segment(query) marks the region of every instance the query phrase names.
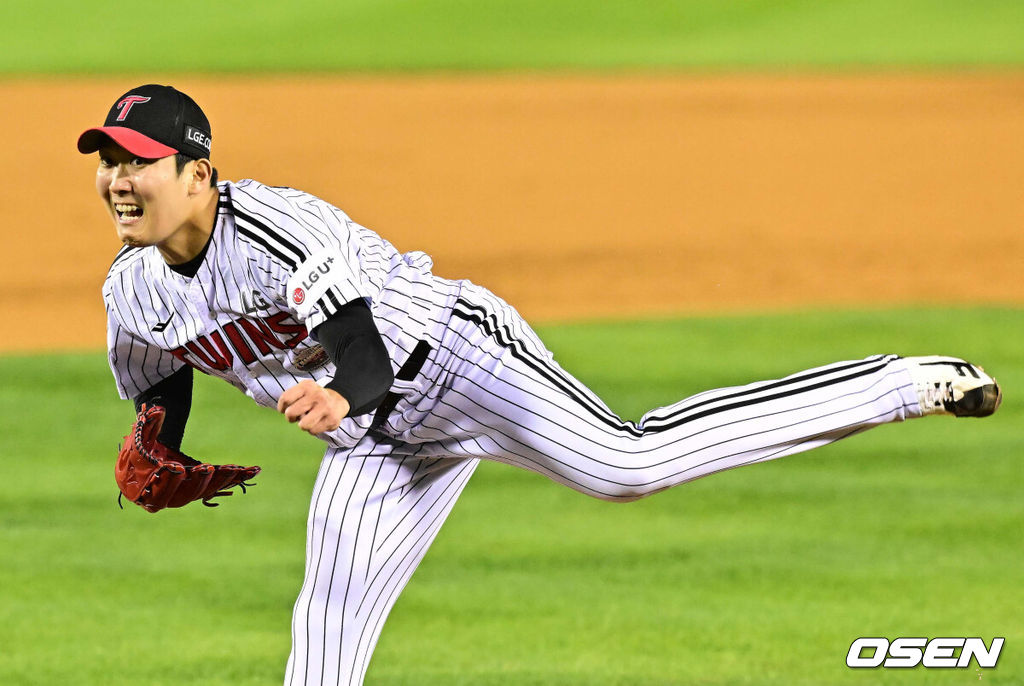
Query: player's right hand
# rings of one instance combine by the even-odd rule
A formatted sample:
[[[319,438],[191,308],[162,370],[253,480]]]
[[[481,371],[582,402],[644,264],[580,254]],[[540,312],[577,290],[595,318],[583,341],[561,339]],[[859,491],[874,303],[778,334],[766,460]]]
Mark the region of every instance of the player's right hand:
[[[350,409],[348,401],[334,390],[322,387],[313,381],[308,379],[302,381],[288,389],[279,397],[277,408],[292,423],[298,422],[299,428],[313,435],[337,429],[341,421],[348,413]]]

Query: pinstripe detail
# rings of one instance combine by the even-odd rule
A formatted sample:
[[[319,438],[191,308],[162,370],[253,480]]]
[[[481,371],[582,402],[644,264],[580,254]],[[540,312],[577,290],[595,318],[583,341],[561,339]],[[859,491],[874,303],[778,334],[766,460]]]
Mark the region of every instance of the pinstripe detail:
[[[265,249],[272,255],[283,262],[294,271],[302,260],[301,254],[297,261],[284,252],[279,245],[276,246],[263,235],[255,231],[251,230],[250,226],[259,226],[243,212],[236,208],[234,212],[236,219],[236,227],[239,233]],[[238,219],[244,220],[239,223]]]
[[[499,326],[497,317],[480,306],[471,304],[460,298],[452,312],[453,316],[475,323],[514,356],[567,395],[600,422],[613,429],[636,437],[673,428],[714,414],[764,402],[769,402],[851,380],[876,372],[898,357],[873,358],[797,375],[752,389],[748,389],[694,403],[664,416],[655,413],[642,429],[633,422],[623,420],[592,400],[581,385],[562,370],[531,354],[526,346],[514,337],[508,328]],[[693,412],[696,408],[733,399],[737,402],[708,408],[701,412]],[[830,377],[811,384],[804,383],[825,376]],[[749,396],[774,390],[778,392],[766,395]],[[843,371],[850,371],[846,375],[834,376]]]
[[[574,428],[567,426],[547,426],[543,432],[531,425],[530,412],[524,409],[517,420],[486,421],[491,412],[464,392],[454,391],[459,397],[452,400],[442,399],[428,424],[435,427],[438,420],[445,423],[437,428],[444,433],[480,436],[494,445],[494,450],[468,450],[467,454],[514,464],[555,479],[577,490],[609,499],[633,500],[634,496],[622,496],[594,485],[600,483],[646,490],[664,481],[674,486],[688,479],[692,472],[704,474],[720,471],[714,465],[728,460],[741,453],[714,454],[715,449],[776,431],[789,430],[799,433],[808,426],[808,437],[797,440],[796,445],[816,437],[812,425],[827,422],[832,417],[870,407],[892,394],[891,388],[886,388],[847,407],[822,412],[812,418],[796,422],[770,422],[771,414],[728,421],[697,433],[675,437],[671,442],[655,447],[636,446],[633,450],[617,450],[595,442],[586,432],[586,424]],[[907,408],[902,403],[896,407],[867,417],[868,424]],[[646,478],[633,476],[675,464],[683,465],[674,471],[658,471],[657,475]],[[547,445],[544,449],[522,440],[533,432]],[[888,385],[889,377],[883,377],[871,386]],[[629,460],[648,454],[649,460],[643,463]],[[695,444],[690,441],[703,434],[708,435]],[[699,454],[710,452],[715,456],[704,459]],[[771,457],[760,457],[750,462],[763,461]],[[513,427],[515,431],[503,428],[502,424]]]
[[[115,271],[134,251],[140,249],[130,246],[123,246],[116,255],[109,268],[108,269],[108,273]]]
[[[302,249],[289,235],[287,229],[281,230],[274,228],[266,218],[262,217],[257,218],[258,214],[253,207],[248,207],[244,211],[240,202],[231,202],[231,210],[237,220],[241,218],[243,224],[247,226],[252,230],[259,233],[266,240],[273,243],[280,249],[289,253],[296,260],[295,264],[300,263],[309,256],[309,252]]]
[[[511,352],[514,356],[557,387],[601,421],[614,429],[631,433],[638,436],[643,434],[632,422],[625,422],[581,391],[574,382],[566,380],[560,370],[555,370],[544,361],[529,353],[527,346],[516,337],[509,327],[499,325],[496,315],[488,312],[482,306],[474,305],[459,297],[451,315],[478,324],[488,336],[494,337],[496,341]]]
[[[416,446],[382,444],[368,438],[350,451],[328,450],[314,491],[309,520],[307,565],[312,563],[296,604],[292,649],[285,680],[287,686],[361,683],[387,614],[441,527],[477,464],[477,460],[421,460],[416,457]],[[381,518],[389,523],[381,536]]]

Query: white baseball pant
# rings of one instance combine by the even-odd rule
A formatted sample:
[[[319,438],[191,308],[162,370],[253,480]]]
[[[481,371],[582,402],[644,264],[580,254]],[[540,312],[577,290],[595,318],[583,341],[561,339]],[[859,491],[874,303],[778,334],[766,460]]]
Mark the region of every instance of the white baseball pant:
[[[292,650],[285,679],[286,686],[361,685],[386,616],[444,522],[481,458],[502,462],[537,472],[580,492],[609,501],[632,501],[702,476],[811,449],[885,423],[921,415],[916,392],[901,359],[891,355],[833,364],[793,374],[783,379],[708,391],[647,413],[637,423],[622,420],[581,383],[559,367],[534,333],[513,309],[486,290],[464,281],[447,330],[420,370],[427,391],[400,404],[379,432],[372,432],[352,449],[328,449],[314,489],[308,524],[305,580],[294,609]]]

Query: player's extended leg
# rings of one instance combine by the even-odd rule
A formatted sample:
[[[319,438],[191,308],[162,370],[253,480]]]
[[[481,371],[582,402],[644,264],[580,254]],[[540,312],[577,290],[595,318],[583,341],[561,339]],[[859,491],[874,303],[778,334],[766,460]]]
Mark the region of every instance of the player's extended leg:
[[[788,455],[820,446],[880,424],[922,415],[917,385],[906,362],[893,354],[835,364],[794,374],[783,379],[709,391],[648,413],[637,423],[623,421],[585,387],[558,366],[539,340],[514,310],[484,289],[468,286],[457,303],[442,353],[449,356],[445,391],[413,435],[426,442],[426,454],[472,455],[512,464],[543,474],[588,495],[614,501],[629,501],[714,472]]]
[[[477,460],[421,458],[416,447],[382,443],[368,437],[351,450],[327,449],[315,486],[308,521],[305,578],[293,612],[292,645],[284,683],[288,686],[354,686],[361,684],[386,617],[439,530],[476,467]]]

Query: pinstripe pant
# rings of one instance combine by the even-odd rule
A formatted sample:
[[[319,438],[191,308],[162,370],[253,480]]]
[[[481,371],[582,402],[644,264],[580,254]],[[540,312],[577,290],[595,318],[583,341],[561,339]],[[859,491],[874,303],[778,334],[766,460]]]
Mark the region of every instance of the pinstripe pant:
[[[481,457],[535,471],[585,494],[611,501],[628,502],[712,473],[811,449],[884,423],[921,415],[916,393],[901,359],[895,356],[877,356],[804,371],[779,380],[708,391],[645,414],[639,422],[624,421],[557,364],[533,332],[512,308],[484,289],[464,283],[447,330],[421,371],[427,392],[399,405],[381,435],[367,435],[353,450],[328,449],[316,483],[309,519],[305,581],[293,614],[293,645],[285,681],[286,685],[360,685],[385,618],[448,515]]]

